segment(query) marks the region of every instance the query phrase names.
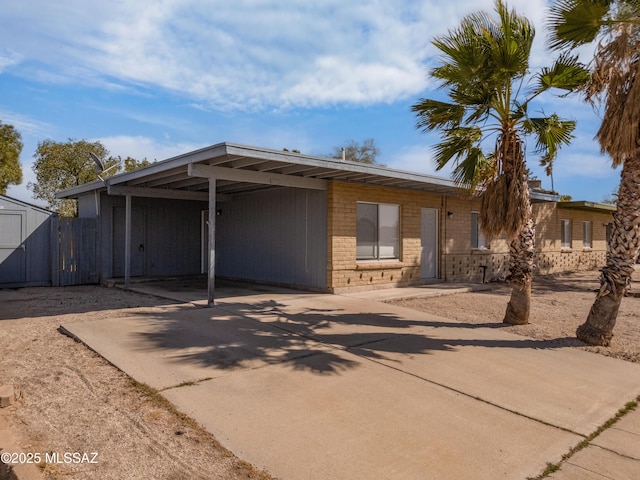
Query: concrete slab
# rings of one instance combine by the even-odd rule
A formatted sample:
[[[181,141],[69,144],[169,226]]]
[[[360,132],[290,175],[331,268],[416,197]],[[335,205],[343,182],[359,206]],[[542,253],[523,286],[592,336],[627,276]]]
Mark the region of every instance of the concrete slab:
[[[627,363],[571,348],[550,348],[548,342],[528,339],[494,329],[478,328],[437,327],[426,329],[420,334],[412,334],[354,348],[350,351],[443,385],[550,424],[587,436],[615,414],[622,405],[640,395],[640,365]]]
[[[593,440],[591,444],[613,451],[630,458],[640,461],[640,410],[635,410],[627,414],[610,428],[606,430]],[[640,478],[640,465],[637,473]]]
[[[332,346],[347,348],[352,352],[431,381],[485,400],[505,408],[587,436],[613,416],[624,403],[635,399],[640,393],[640,366],[571,348],[552,348],[550,342],[530,339],[500,330],[501,323],[491,324],[494,328],[459,323],[396,306],[357,298],[346,299],[340,296],[323,296],[310,299],[287,298],[254,310],[244,305],[242,312],[267,323]],[[224,309],[235,307],[224,304]]]
[[[306,356],[327,350],[325,347],[302,337],[284,332],[268,325],[248,318],[232,315],[217,309],[192,309],[155,315],[108,319],[70,324],[62,327],[71,335],[79,339],[120,369],[128,373],[138,381],[160,390],[186,382],[196,382],[203,379],[219,377],[238,370],[256,368],[275,362],[298,359],[303,363]]]
[[[207,278],[186,278],[169,279],[154,281],[141,281],[130,284],[129,290],[144,294],[151,295],[182,303],[190,303],[200,306],[207,306]],[[314,293],[282,287],[239,282],[220,281],[216,283],[215,294],[215,301],[250,301],[254,302],[291,296],[318,295]],[[118,288],[124,288],[123,284],[117,284]]]
[[[512,335],[493,327],[457,323],[416,311],[365,299],[334,295],[282,294],[224,298],[215,309],[171,309],[151,315],[69,324],[65,328],[131,376],[158,389],[181,410],[209,429],[234,453],[281,478],[411,478],[468,479],[523,478],[540,474],[547,462],[556,462],[583,438],[576,434],[588,435],[640,393],[640,366],[569,348],[556,349],[543,342]],[[588,467],[577,463],[564,469]]]
[[[561,454],[580,441],[580,437],[522,417],[342,351],[334,351],[331,358],[323,354],[309,358],[316,368],[302,369],[288,363],[271,365],[260,369],[240,372],[190,387],[169,390],[163,393],[176,406],[210,430],[225,446],[244,459],[267,470],[277,478],[301,480],[323,478],[352,480],[356,478],[395,479],[423,478],[446,479],[521,479],[539,474],[551,459],[558,461]],[[327,362],[334,362],[337,357],[347,367],[334,374],[317,374]]]
[[[640,461],[628,458],[613,452],[594,446],[589,446],[574,455],[571,459],[564,463],[559,471],[547,478],[554,480],[636,480],[640,477]]]
[[[380,302],[418,297],[435,297],[445,295],[478,291],[485,291],[495,289],[504,284],[492,283],[488,284],[476,283],[451,283],[437,282],[437,283],[397,288],[384,288],[373,290],[368,290],[357,292],[341,293],[340,295],[353,298],[368,299]]]
[[[288,297],[266,302],[236,303],[220,301],[220,308],[238,315],[247,315],[278,328],[310,338],[322,343],[338,347],[348,347],[388,339],[403,333],[414,332],[425,326],[431,326],[433,322],[420,313],[402,308],[411,315],[400,314],[389,305],[364,299],[348,298],[332,295],[322,295],[311,298]]]

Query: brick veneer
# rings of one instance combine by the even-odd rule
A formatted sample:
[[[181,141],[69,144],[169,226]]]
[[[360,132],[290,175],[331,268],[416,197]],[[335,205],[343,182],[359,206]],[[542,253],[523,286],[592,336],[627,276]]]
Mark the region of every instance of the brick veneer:
[[[439,237],[439,255],[438,278],[447,281],[466,281],[481,282],[484,274],[487,281],[505,276],[508,270],[508,245],[504,239],[493,239],[489,241],[490,249],[471,249],[471,213],[480,209],[479,201],[459,196],[443,195],[333,181],[328,185],[328,290],[335,292],[368,289],[421,283],[421,208],[438,209]],[[595,268],[604,264],[606,247],[604,224],[611,220],[610,214],[558,208],[555,202],[534,203],[534,216],[536,223],[536,273],[554,273],[571,270]],[[358,201],[395,204],[400,205],[400,228],[401,234],[400,257],[397,261],[356,261],[356,209]],[[572,249],[562,249],[560,245],[560,219],[572,220]],[[592,221],[592,249],[582,249],[582,223],[585,219]]]

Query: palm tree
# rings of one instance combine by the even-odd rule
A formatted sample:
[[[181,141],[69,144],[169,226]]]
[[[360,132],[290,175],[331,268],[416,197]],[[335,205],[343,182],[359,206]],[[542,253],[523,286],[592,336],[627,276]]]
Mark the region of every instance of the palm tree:
[[[418,116],[417,127],[425,131],[439,130],[442,139],[434,148],[434,159],[438,170],[453,162],[453,178],[457,183],[482,196],[480,215],[481,228],[489,238],[505,234],[510,244],[509,280],[513,287],[503,322],[513,324],[529,323],[535,233],[527,179],[524,146],[524,138],[531,134],[536,139],[536,152],[551,163],[561,146],[570,142],[576,122],[561,120],[557,115],[535,118],[528,116],[529,103],[544,91],[554,87],[569,89],[584,79],[584,71],[573,56],[563,55],[552,67],[542,69],[533,77],[529,70],[529,58],[535,31],[529,21],[497,0],[495,8],[498,18],[494,19],[484,11],[464,17],[459,27],[432,41],[443,55],[441,63],[429,73],[447,92],[449,101],[421,99],[411,108]],[[485,151],[493,136],[495,143]],[[528,81],[532,84],[524,94]]]
[[[611,156],[614,167],[622,165],[621,180],[616,203],[617,209],[613,216],[613,226],[605,266],[601,271],[600,281],[601,285],[586,321],[577,331],[578,338],[592,345],[610,345],[620,304],[632,275],[640,244],[640,0],[559,0],[552,5],[549,18],[550,36],[550,46],[555,49],[570,49],[598,41],[590,68],[588,80],[578,89],[590,103],[602,102],[604,109],[602,123],[596,135],[603,152]]]

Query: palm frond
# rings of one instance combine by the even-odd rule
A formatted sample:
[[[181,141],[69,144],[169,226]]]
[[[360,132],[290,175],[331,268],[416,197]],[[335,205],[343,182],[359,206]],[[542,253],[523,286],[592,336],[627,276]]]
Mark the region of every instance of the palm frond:
[[[535,152],[542,155],[541,165],[544,166],[555,158],[559,149],[564,145],[569,145],[571,141],[574,137],[573,132],[576,126],[576,121],[572,120],[561,120],[556,113],[547,117],[527,118],[523,123],[523,127],[526,133],[533,134],[536,141]]]
[[[587,84],[590,79],[590,72],[578,59],[577,55],[572,55],[568,52],[565,52],[557,59],[551,67],[543,67],[538,74],[535,75],[536,85],[533,93],[536,95],[552,88],[556,88],[569,91],[574,90]]]
[[[456,166],[452,172],[452,178],[457,184],[463,186],[473,192],[477,189],[478,185],[484,182],[490,170],[487,159],[483,151],[478,147],[473,147],[468,150],[465,156],[458,161]]]
[[[552,49],[571,48],[590,43],[596,39],[603,26],[607,24],[607,16],[615,0],[558,0],[550,7],[547,23],[550,33],[548,37],[548,44]]]
[[[535,34],[535,29],[527,19],[516,14],[515,10],[510,11],[502,1],[498,0],[495,5],[500,21],[500,28],[490,35],[485,35],[486,41],[490,48],[490,54],[495,66],[494,73],[502,78],[511,80],[525,75],[528,71],[530,54]]]
[[[458,162],[466,157],[478,144],[482,136],[481,130],[477,127],[460,127],[443,130],[442,141],[433,147],[434,153],[434,160],[437,171],[443,168],[451,161]]]
[[[453,128],[459,125],[464,116],[465,108],[457,104],[428,99],[422,99],[410,109],[418,115],[418,120],[416,124],[417,128],[425,131],[429,131],[443,128]]]

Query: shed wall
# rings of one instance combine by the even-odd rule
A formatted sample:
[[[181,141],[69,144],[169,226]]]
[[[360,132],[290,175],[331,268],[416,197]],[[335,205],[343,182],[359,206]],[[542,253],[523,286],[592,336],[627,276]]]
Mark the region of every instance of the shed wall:
[[[52,255],[52,217],[56,214],[6,197],[0,197],[0,287],[44,286],[51,284]]]

